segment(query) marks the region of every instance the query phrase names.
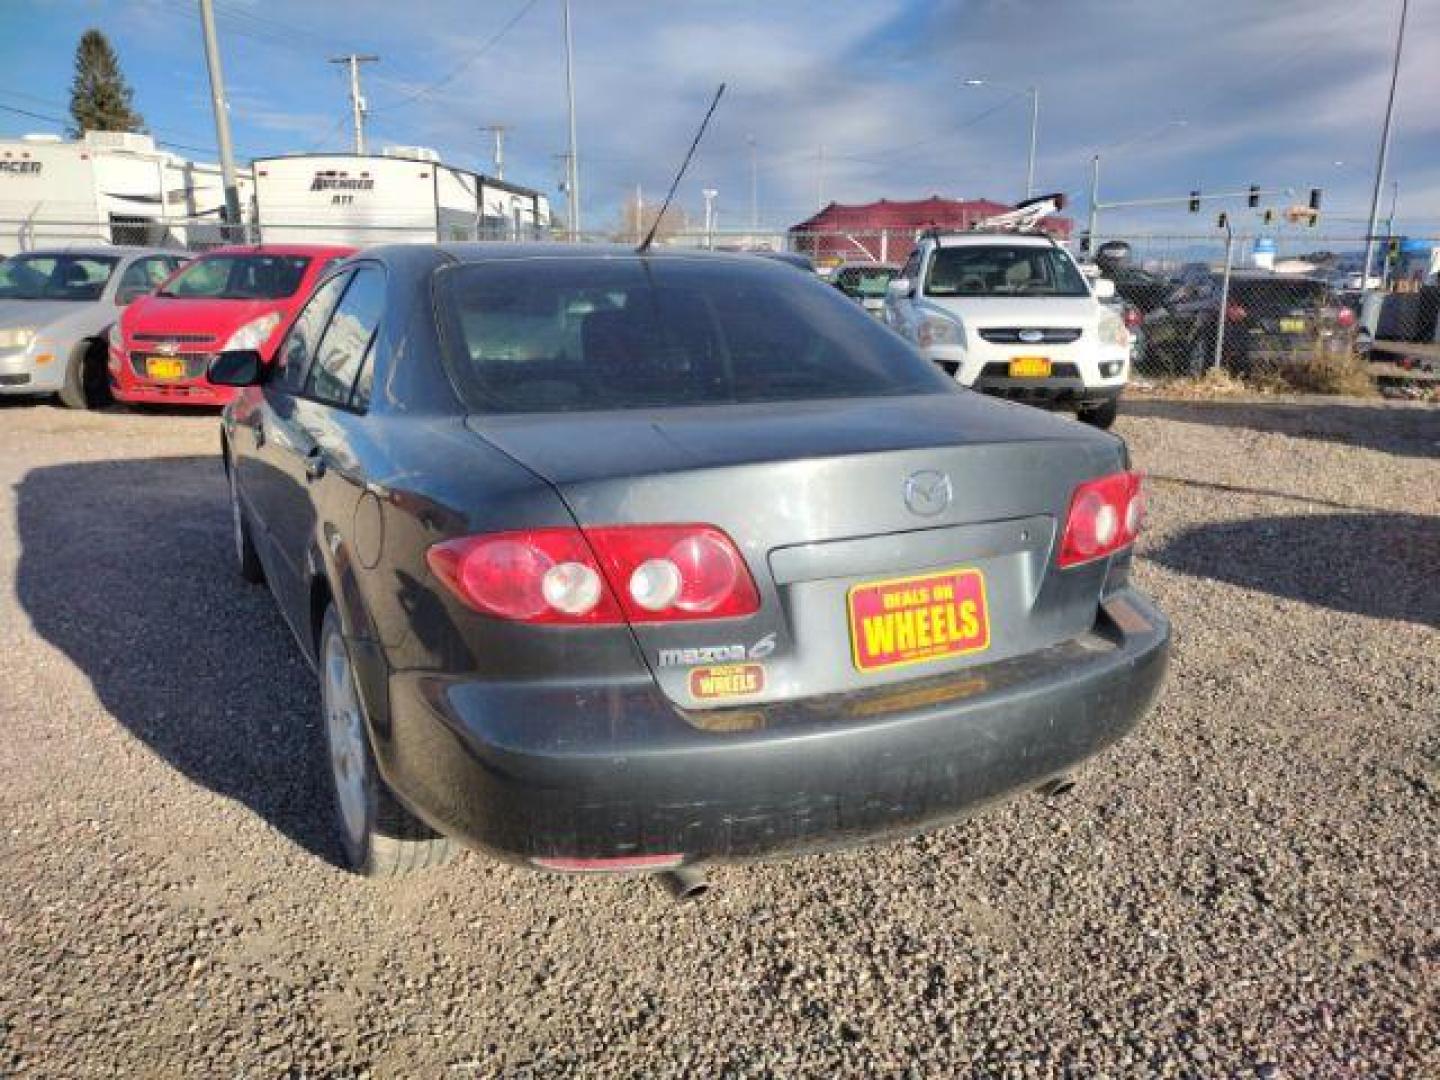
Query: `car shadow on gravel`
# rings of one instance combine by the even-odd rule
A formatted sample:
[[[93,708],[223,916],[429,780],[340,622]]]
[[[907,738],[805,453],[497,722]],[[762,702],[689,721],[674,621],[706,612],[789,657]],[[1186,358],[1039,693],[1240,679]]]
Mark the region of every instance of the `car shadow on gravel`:
[[[1440,457],[1440,407],[1399,407],[1319,401],[1287,402],[1157,399],[1158,398],[1126,398],[1121,411],[1129,416],[1252,430],[1351,445],[1401,456],[1429,458]]]
[[[144,459],[70,464],[31,470],[17,487],[17,514],[20,545],[16,592],[38,635],[62,652],[88,677],[105,709],[137,739],[196,784],[241,803],[298,845],[333,862],[340,858],[330,839],[328,795],[313,764],[319,747],[318,701],[313,678],[265,588],[245,585],[234,568],[223,474],[218,456]]]
[[[1435,583],[1440,560],[1440,518],[1398,513],[1342,513],[1265,517],[1208,524],[1184,531],[1158,549],[1144,553],[1155,563],[1192,576],[1208,578],[1337,611],[1440,628],[1440,592]]]

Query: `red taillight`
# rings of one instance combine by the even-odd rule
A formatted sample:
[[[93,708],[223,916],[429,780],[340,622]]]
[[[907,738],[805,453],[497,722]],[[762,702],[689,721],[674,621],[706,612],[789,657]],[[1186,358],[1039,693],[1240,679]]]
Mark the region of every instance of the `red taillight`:
[[[749,615],[759,609],[759,596],[748,570],[730,538],[711,525],[607,526],[584,530],[560,528],[482,535],[443,542],[427,551],[427,561],[438,578],[467,605],[481,613],[523,622],[578,624],[681,621]]]
[[[1347,307],[1341,307],[1336,314],[1335,318],[1338,325],[1343,328],[1348,329],[1355,325],[1356,321],[1356,315],[1354,311]]]
[[[1134,472],[1122,472],[1088,481],[1077,487],[1072,498],[1061,544],[1058,561],[1061,567],[1073,566],[1110,555],[1135,541],[1143,524],[1145,512],[1145,503],[1141,474]]]
[[[1126,306],[1123,315],[1123,321],[1127,328],[1134,330],[1142,324],[1143,320],[1143,316],[1141,312],[1138,308],[1131,306]]]
[[[1243,321],[1247,316],[1247,311],[1243,306],[1237,303],[1232,303],[1227,306],[1226,311],[1226,318],[1228,322],[1237,323]]]

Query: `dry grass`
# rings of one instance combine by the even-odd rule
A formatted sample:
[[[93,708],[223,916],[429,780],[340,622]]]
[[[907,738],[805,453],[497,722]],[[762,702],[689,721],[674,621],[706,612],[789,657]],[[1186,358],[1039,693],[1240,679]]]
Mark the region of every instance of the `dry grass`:
[[[1376,385],[1368,370],[1367,361],[1349,352],[1317,351],[1306,363],[1282,366],[1277,375],[1287,388],[1307,393],[1368,397],[1379,394]]]

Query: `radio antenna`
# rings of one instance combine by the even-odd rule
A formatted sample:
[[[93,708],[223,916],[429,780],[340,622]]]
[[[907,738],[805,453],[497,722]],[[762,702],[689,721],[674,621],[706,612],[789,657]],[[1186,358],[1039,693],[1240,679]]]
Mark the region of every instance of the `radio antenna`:
[[[652,225],[645,237],[635,251],[639,254],[644,254],[650,247],[666,212],[700,142],[726,88],[726,83],[721,83],[718,88],[706,114],[679,169]]]

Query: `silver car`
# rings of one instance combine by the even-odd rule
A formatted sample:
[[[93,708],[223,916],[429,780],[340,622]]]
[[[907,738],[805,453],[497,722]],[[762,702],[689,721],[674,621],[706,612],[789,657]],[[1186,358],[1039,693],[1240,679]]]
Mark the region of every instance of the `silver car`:
[[[0,261],[0,395],[56,394],[65,406],[81,409],[103,404],[108,398],[107,335],[122,308],[153,290],[191,257],[186,253],[159,249],[97,245],[93,247],[71,247],[25,252]]]

